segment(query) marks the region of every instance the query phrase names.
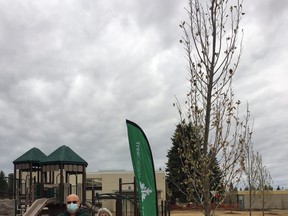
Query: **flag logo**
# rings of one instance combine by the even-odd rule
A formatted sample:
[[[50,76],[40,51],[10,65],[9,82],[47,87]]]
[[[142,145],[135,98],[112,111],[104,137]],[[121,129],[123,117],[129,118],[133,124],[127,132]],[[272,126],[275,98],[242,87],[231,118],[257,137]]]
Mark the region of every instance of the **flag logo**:
[[[140,182],[141,193],[141,197],[142,201],[144,201],[146,197],[147,196],[152,193],[152,190],[149,188],[145,186],[145,184]]]

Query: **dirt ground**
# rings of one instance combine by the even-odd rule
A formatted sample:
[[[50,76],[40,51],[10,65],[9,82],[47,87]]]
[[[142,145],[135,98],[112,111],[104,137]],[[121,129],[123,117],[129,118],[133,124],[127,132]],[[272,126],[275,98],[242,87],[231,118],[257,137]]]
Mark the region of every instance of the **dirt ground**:
[[[236,216],[250,216],[249,211],[231,211],[217,210],[215,216],[227,216],[231,215]],[[201,211],[193,210],[189,210],[191,211],[171,211],[171,216],[203,216],[203,212],[202,214]],[[288,210],[270,210],[272,211],[267,211],[265,212],[265,216],[288,216]],[[262,211],[253,211],[252,214],[252,216],[262,216]]]

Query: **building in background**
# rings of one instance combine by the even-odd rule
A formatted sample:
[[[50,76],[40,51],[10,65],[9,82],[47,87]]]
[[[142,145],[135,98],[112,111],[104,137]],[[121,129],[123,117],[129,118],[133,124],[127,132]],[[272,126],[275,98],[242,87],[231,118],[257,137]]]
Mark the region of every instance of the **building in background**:
[[[270,194],[265,197],[265,209],[288,209],[288,190],[272,190]],[[248,189],[243,191],[238,191],[237,194],[237,201],[240,210],[248,210],[249,208],[249,193]],[[258,210],[262,209],[263,201],[262,199],[259,195],[255,197],[255,201],[253,202],[252,209]]]
[[[86,200],[91,203],[94,198],[102,206],[107,208],[113,212],[111,213],[116,213],[116,201],[113,197],[120,192],[125,197],[133,197],[134,193],[134,175],[133,171],[117,170],[103,170],[105,171],[93,172],[87,172],[86,177],[87,181],[86,192]],[[157,193],[158,203],[159,209],[161,209],[160,205],[166,200],[166,186],[165,171],[156,171],[155,173],[157,189]],[[123,211],[129,213],[134,211],[134,206],[129,199],[122,199],[122,207]],[[95,195],[97,194],[99,196],[92,196],[92,191],[95,190]],[[97,199],[97,197],[100,198],[102,199]]]

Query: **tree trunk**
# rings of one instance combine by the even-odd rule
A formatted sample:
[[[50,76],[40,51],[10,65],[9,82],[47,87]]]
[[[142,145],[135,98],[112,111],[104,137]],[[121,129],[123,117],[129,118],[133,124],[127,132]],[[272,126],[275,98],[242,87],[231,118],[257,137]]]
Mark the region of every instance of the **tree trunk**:
[[[211,212],[210,194],[210,190],[209,177],[209,172],[208,167],[206,167],[205,172],[204,180],[203,184],[204,192],[203,196],[204,198],[204,208],[205,216],[210,216]]]
[[[251,184],[249,187],[249,215],[252,216],[252,190],[251,192],[252,188],[251,190]]]

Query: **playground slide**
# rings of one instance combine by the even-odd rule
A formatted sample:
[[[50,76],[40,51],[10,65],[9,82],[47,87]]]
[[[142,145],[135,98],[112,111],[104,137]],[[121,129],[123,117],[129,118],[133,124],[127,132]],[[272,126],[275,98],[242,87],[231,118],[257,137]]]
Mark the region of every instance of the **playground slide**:
[[[50,204],[56,203],[56,199],[54,198],[41,198],[36,200],[35,200],[31,206],[26,210],[23,216],[36,216],[41,213],[42,209],[46,206]]]

